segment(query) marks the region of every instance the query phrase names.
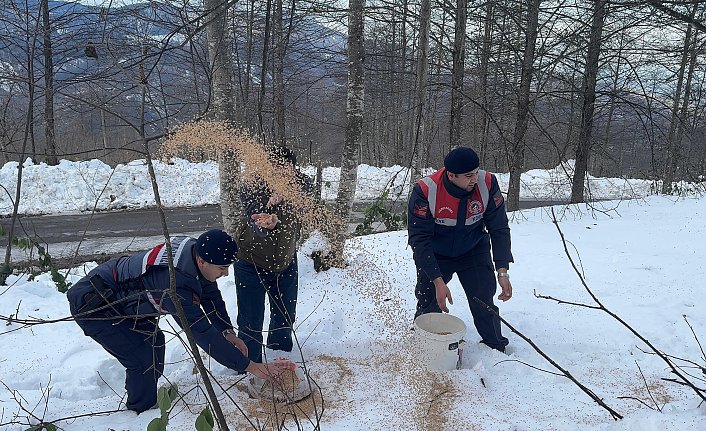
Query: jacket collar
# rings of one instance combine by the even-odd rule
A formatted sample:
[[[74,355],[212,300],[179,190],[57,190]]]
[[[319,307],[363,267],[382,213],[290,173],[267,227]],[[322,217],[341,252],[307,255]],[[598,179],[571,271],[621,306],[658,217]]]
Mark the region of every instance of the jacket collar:
[[[457,198],[462,198],[467,197],[473,194],[473,190],[469,192],[457,186],[450,181],[447,174],[447,170],[444,170],[442,177],[443,184],[446,189],[448,193]]]

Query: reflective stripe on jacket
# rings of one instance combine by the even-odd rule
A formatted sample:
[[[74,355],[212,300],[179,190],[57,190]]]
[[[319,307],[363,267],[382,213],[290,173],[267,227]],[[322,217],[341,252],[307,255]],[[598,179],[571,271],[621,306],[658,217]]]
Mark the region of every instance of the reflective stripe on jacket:
[[[422,179],[418,182],[424,195],[429,203],[429,208],[436,224],[448,226],[456,226],[458,218],[454,211],[459,208],[460,198],[451,195],[443,184],[443,176],[446,171],[444,168],[431,175]],[[473,195],[468,204],[466,210],[465,225],[471,225],[481,220],[488,205],[490,188],[492,183],[492,175],[489,171],[478,170],[478,178],[477,187],[474,188]]]
[[[224,330],[233,328],[223,298],[216,282],[207,281],[198,270],[194,253],[195,239],[183,236],[171,237],[172,255],[175,268],[175,289],[196,342],[200,348],[222,365],[238,371],[244,371],[251,361],[221,334]],[[174,315],[175,321],[181,326],[182,322],[176,315],[176,306],[167,292],[170,285],[170,279],[165,244],[160,244],[150,250],[129,256],[111,260],[100,265],[90,272],[88,276],[97,275],[117,293],[120,306],[115,308],[126,316],[138,319],[154,315],[156,310]]]
[[[408,201],[408,242],[412,247],[416,266],[432,280],[442,275],[436,259],[461,259],[466,256],[490,252],[492,243],[492,253],[496,268],[508,268],[513,259],[510,244],[510,233],[504,199],[496,178],[491,172],[479,171],[478,183],[470,193],[456,186],[449,180],[445,169],[442,169],[416,183]]]

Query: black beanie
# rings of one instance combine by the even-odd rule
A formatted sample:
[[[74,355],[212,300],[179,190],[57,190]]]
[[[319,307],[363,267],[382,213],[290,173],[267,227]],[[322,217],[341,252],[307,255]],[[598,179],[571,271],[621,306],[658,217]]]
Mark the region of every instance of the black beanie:
[[[238,247],[234,240],[225,231],[218,229],[212,229],[201,234],[196,241],[196,252],[203,260],[211,264],[218,265],[229,265],[234,262]]]
[[[459,147],[449,152],[444,161],[444,166],[448,172],[455,174],[461,174],[470,172],[479,167],[479,158],[475,151],[467,147]]]

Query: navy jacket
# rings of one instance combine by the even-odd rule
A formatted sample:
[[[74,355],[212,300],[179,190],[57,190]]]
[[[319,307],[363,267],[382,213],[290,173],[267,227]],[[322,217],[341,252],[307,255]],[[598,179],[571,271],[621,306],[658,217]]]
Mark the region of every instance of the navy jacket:
[[[436,259],[447,259],[490,252],[492,242],[492,253],[496,268],[508,268],[513,259],[511,251],[510,231],[503,197],[496,177],[487,172],[490,186],[488,193],[489,198],[483,212],[474,217],[478,203],[475,197],[479,195],[479,184],[473,191],[468,192],[450,183],[444,169],[415,184],[408,203],[408,242],[413,249],[415,264],[421,270],[432,280],[442,276]],[[436,194],[439,200],[430,206],[427,187],[424,182],[429,183],[431,178],[435,179]],[[444,210],[456,216],[453,221],[441,220],[439,213]],[[454,208],[448,208],[449,202],[453,202]],[[436,208],[437,214],[432,214],[432,208]]]
[[[180,300],[197,344],[216,361],[229,368],[239,371],[244,371],[251,361],[246,356],[223,336],[222,332],[233,327],[216,282],[210,282],[201,275],[197,267],[193,250],[195,239],[186,237],[172,237],[176,282],[176,292]],[[173,314],[177,323],[181,326],[181,321],[176,315],[176,308],[166,292],[169,286],[169,272],[163,252],[161,263],[153,260],[159,250],[159,246],[149,251],[112,260],[100,265],[91,272],[88,277],[96,274],[112,289],[116,292],[117,299],[123,298],[116,308],[128,316],[143,316],[153,315],[157,312]]]

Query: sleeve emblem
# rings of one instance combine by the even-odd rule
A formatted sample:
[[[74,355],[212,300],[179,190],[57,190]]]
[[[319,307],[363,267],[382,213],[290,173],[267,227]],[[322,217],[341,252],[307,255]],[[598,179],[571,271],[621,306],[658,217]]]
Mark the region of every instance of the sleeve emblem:
[[[413,212],[416,216],[421,217],[426,217],[428,213],[429,208],[428,205],[426,205],[415,203],[413,208]]]
[[[494,195],[493,199],[496,207],[498,207],[504,202],[504,198],[501,192],[499,192]]]

